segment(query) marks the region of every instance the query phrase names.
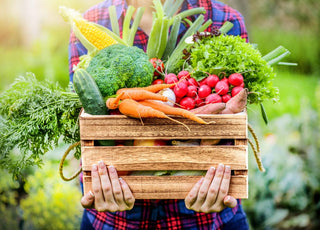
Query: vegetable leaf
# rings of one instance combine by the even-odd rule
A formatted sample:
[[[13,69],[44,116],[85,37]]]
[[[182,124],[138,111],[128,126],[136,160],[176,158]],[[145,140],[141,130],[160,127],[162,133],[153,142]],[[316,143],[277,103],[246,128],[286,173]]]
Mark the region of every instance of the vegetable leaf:
[[[19,176],[24,168],[35,165],[40,166],[42,162],[42,157],[46,152],[55,148],[61,141],[67,143],[73,143],[79,140],[78,116],[81,108],[81,104],[78,97],[75,93],[67,92],[58,85],[45,81],[38,81],[32,73],[28,73],[25,77],[23,76],[17,78],[10,88],[3,92],[0,96],[0,164],[2,168],[6,168],[15,176]],[[13,150],[20,153],[13,157]],[[74,155],[80,156],[80,148]]]

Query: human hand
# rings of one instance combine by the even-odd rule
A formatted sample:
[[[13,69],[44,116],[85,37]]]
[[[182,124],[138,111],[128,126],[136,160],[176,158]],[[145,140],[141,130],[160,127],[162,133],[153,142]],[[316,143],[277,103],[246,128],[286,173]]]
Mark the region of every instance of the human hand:
[[[185,203],[187,208],[193,210],[197,212],[202,212],[206,213],[219,212],[228,207],[232,208],[236,206],[237,202],[235,198],[231,196],[227,195],[228,194],[231,175],[231,170],[229,166],[224,166],[223,164],[219,164],[218,168],[211,167],[207,172],[204,178],[201,178],[194,186],[189,193],[185,199]]]
[[[128,185],[122,178],[118,178],[117,170],[112,166],[108,166],[108,170],[105,164],[101,161],[98,165],[93,165],[91,174],[92,180],[92,193],[91,191],[84,195],[81,200],[81,203],[84,208],[94,208],[98,211],[101,212],[110,211],[108,212],[123,211],[132,209],[134,205],[135,199]]]

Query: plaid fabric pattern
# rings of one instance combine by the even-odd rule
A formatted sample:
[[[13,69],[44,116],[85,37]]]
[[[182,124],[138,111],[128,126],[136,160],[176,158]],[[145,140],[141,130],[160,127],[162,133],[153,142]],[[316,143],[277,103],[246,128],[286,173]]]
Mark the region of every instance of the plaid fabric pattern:
[[[107,229],[118,229],[116,230],[128,229],[187,229],[191,230],[196,229],[204,230],[209,229],[219,229],[226,223],[232,219],[240,208],[240,200],[235,208],[225,208],[222,212],[208,214],[195,212],[186,208],[183,200],[137,200],[133,209],[129,211],[109,213],[111,212],[98,212],[93,209],[86,209],[84,213],[92,225],[94,229],[100,230]],[[248,37],[243,18],[240,13],[219,1],[195,0],[184,1],[181,11],[192,8],[199,7],[204,7],[207,12],[205,16],[205,20],[211,19],[214,23],[206,30],[211,31],[213,27],[219,27],[226,21],[230,21],[235,25],[229,32],[230,35],[240,36],[248,41]],[[127,7],[126,0],[106,0],[85,12],[84,17],[90,21],[100,24],[111,29],[111,25],[107,8],[115,4],[120,27],[120,31],[122,31],[121,27]],[[69,49],[69,65],[70,81],[73,81],[73,66],[79,62],[79,57],[87,53],[87,51],[71,31]],[[147,46],[148,36],[139,28],[135,37],[134,45],[146,51]],[[188,25],[183,24],[180,26],[179,37],[181,37],[188,28]],[[188,18],[193,21],[194,17]]]
[[[85,213],[92,224],[93,228],[101,230],[108,229],[126,230],[130,229],[168,229],[172,230],[183,229],[196,230],[219,229],[226,223],[230,221],[238,210],[240,204],[233,209],[227,208],[218,214],[214,213],[210,214],[200,213],[195,212],[186,208],[183,200],[137,200],[133,209],[129,211],[112,213],[108,212],[97,212],[92,209],[85,210]]]
[[[213,27],[220,27],[226,20],[231,22],[235,25],[229,32],[230,35],[240,36],[248,41],[248,37],[243,18],[239,12],[220,2],[212,0],[211,1],[203,0],[186,0],[182,6],[181,11],[192,8],[199,7],[203,7],[207,12],[205,15],[205,20],[211,19],[213,22],[211,26],[206,30],[211,31]],[[93,7],[84,13],[84,17],[90,21],[97,23],[111,29],[111,24],[109,17],[108,7],[115,4],[120,26],[120,31],[122,31],[121,25],[125,15],[127,7],[126,0],[107,0]],[[73,66],[79,63],[79,56],[86,54],[87,51],[75,36],[73,33],[71,33],[69,47],[69,67],[70,81],[73,81]],[[144,50],[145,51],[147,47],[148,35],[146,34],[139,28],[135,37],[134,45]],[[188,26],[184,24],[180,25],[179,37],[181,37],[188,28]],[[190,16],[189,20],[194,20],[194,18]]]

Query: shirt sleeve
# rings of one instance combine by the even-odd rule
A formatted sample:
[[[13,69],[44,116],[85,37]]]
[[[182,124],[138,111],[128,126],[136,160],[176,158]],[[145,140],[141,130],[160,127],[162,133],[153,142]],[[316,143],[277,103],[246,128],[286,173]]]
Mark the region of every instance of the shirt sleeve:
[[[222,26],[224,22],[229,21],[233,23],[233,27],[228,33],[229,35],[240,36],[246,40],[248,43],[248,35],[243,15],[238,11],[227,5],[218,1],[214,1],[212,0],[212,15],[213,25],[216,26],[220,27]]]

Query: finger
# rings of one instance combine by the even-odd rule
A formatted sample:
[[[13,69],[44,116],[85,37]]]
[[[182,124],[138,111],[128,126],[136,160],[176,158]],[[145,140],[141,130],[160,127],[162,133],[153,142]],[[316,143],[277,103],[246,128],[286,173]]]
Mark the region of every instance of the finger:
[[[83,207],[84,208],[91,208],[94,202],[94,195],[90,190],[88,193],[83,196],[81,200],[81,204]]]
[[[121,178],[119,178],[120,184],[122,189],[124,200],[128,208],[131,209],[133,208],[135,201],[135,199],[127,183]]]
[[[195,201],[194,206],[198,207],[200,208],[203,204],[204,203],[208,193],[208,190],[213,179],[215,174],[215,169],[214,167],[210,167],[206,174],[204,178],[204,180],[199,190],[196,202]]]
[[[197,198],[199,190],[204,179],[203,176],[192,188],[185,199],[185,204],[188,209],[190,209],[195,202]]]
[[[104,201],[103,193],[101,187],[100,177],[98,173],[98,167],[95,163],[92,167],[91,175],[92,177],[92,189],[95,199],[95,205],[98,205],[103,203]]]
[[[223,164],[219,164],[215,173],[214,177],[210,186],[208,190],[208,192],[204,206],[208,207],[212,207],[215,203],[219,192],[220,186],[224,172],[224,166]]]
[[[114,166],[109,166],[108,169],[109,175],[111,182],[113,195],[115,200],[118,205],[122,205],[125,204],[123,195],[121,186],[119,180],[117,172]]]
[[[101,186],[104,198],[104,202],[114,202],[114,200],[112,190],[112,186],[109,177],[107,169],[105,163],[102,161],[101,160],[98,164],[99,168],[99,173],[101,182]]]
[[[231,170],[229,166],[226,166],[224,172],[220,187],[218,195],[216,202],[217,203],[222,204],[225,197],[227,196],[229,189],[231,174]]]
[[[224,205],[227,207],[232,208],[236,207],[237,203],[237,201],[234,197],[230,196],[226,196],[224,199]]]

